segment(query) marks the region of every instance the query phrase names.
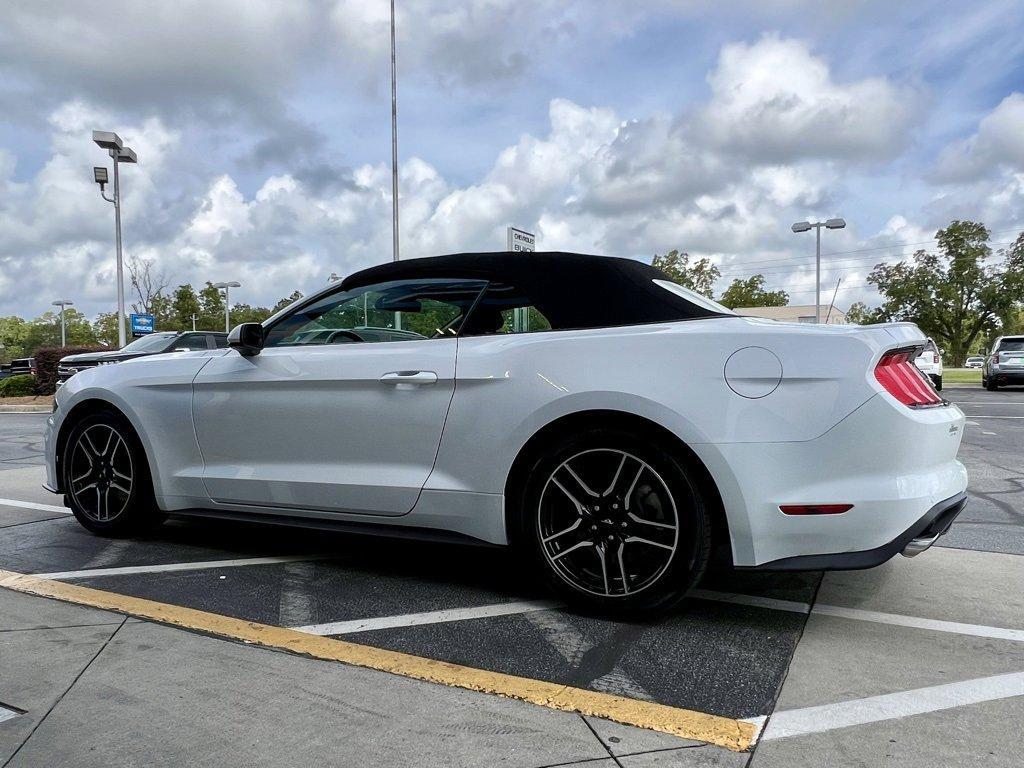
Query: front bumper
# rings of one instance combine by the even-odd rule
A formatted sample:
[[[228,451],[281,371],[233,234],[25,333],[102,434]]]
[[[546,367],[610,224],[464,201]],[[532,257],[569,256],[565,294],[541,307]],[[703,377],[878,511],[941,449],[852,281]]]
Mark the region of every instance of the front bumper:
[[[922,518],[896,538],[884,545],[868,550],[819,555],[797,556],[774,561],[743,570],[784,571],[834,570],[855,570],[875,567],[889,560],[897,554],[912,557],[928,549],[943,535],[948,531],[956,517],[963,511],[967,501],[966,491],[934,505]]]

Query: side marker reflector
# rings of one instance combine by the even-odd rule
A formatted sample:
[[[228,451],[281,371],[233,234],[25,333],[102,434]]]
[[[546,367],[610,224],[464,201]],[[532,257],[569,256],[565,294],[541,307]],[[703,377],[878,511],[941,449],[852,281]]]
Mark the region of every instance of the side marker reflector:
[[[787,515],[822,515],[841,514],[853,508],[853,504],[813,504],[809,505],[780,505],[780,510]]]

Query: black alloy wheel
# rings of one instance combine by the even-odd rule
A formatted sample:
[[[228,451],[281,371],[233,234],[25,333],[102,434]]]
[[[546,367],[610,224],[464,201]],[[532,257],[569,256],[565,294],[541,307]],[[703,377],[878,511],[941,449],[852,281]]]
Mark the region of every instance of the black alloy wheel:
[[[148,466],[141,444],[130,425],[121,415],[111,412],[101,412],[89,415],[73,427],[64,448],[62,468],[65,497],[77,520],[91,532],[112,536],[129,535],[162,521],[164,516],[156,509]]]
[[[710,521],[691,469],[671,453],[652,442],[618,430],[594,429],[561,441],[533,466],[524,498],[522,539],[530,544],[536,561],[556,591],[572,602],[588,608],[615,613],[665,610],[681,600],[702,576],[710,553]]]

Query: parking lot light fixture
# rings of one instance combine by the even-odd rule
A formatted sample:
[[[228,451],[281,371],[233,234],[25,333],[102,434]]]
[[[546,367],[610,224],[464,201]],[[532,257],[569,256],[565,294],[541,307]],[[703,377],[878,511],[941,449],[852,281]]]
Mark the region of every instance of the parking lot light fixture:
[[[121,204],[119,182],[119,164],[124,163],[134,164],[138,162],[136,153],[130,148],[124,146],[122,140],[116,133],[103,131],[93,131],[92,138],[95,144],[108,152],[113,161],[113,197],[108,197],[104,190],[108,177],[106,168],[94,167],[94,179],[99,186],[103,199],[113,204],[115,209],[116,270],[117,290],[118,338],[119,347],[124,347],[126,339],[122,244],[121,215]]]
[[[225,332],[230,332],[230,313],[229,292],[230,288],[237,288],[242,286],[239,281],[231,281],[229,282],[223,282],[215,283],[213,287],[215,288],[224,290],[225,308]]]
[[[829,229],[838,229],[845,228],[847,222],[842,218],[832,218],[822,222],[813,222],[803,221],[792,224],[791,229],[794,233],[801,233],[814,229],[816,233],[816,303],[815,322],[821,324],[821,297],[820,293],[821,273],[820,257],[821,231],[822,227]]]
[[[60,306],[61,346],[64,347],[66,346],[65,308],[69,306],[73,306],[73,302],[70,300],[62,299],[51,302],[53,306]]]

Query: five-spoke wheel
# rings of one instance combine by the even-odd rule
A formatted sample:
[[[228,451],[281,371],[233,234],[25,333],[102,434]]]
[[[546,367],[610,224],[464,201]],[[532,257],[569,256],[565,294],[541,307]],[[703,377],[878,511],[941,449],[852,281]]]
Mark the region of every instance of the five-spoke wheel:
[[[610,610],[629,609],[662,609],[680,599],[704,572],[710,548],[710,528],[700,493],[686,464],[655,441],[645,440],[626,431],[595,429],[558,440],[532,468],[523,498],[521,538],[533,543],[536,557],[554,586],[569,599]]]
[[[125,509],[132,492],[134,472],[131,453],[124,438],[112,425],[98,422],[81,431],[71,449],[70,458],[71,482],[66,490],[87,517],[98,522],[108,522],[118,517]]]
[[[666,483],[650,465],[626,451],[605,448],[583,451],[562,462],[551,474],[541,497],[537,515],[537,522],[544,553],[552,567],[574,587],[600,596],[614,596],[640,592],[653,584],[669,565],[678,545],[679,525],[674,499]]]
[[[163,519],[163,515],[155,506],[148,464],[140,442],[129,422],[121,415],[112,411],[103,411],[87,415],[73,426],[63,446],[61,463],[62,487],[68,504],[81,524],[93,532],[112,536],[132,534]]]

